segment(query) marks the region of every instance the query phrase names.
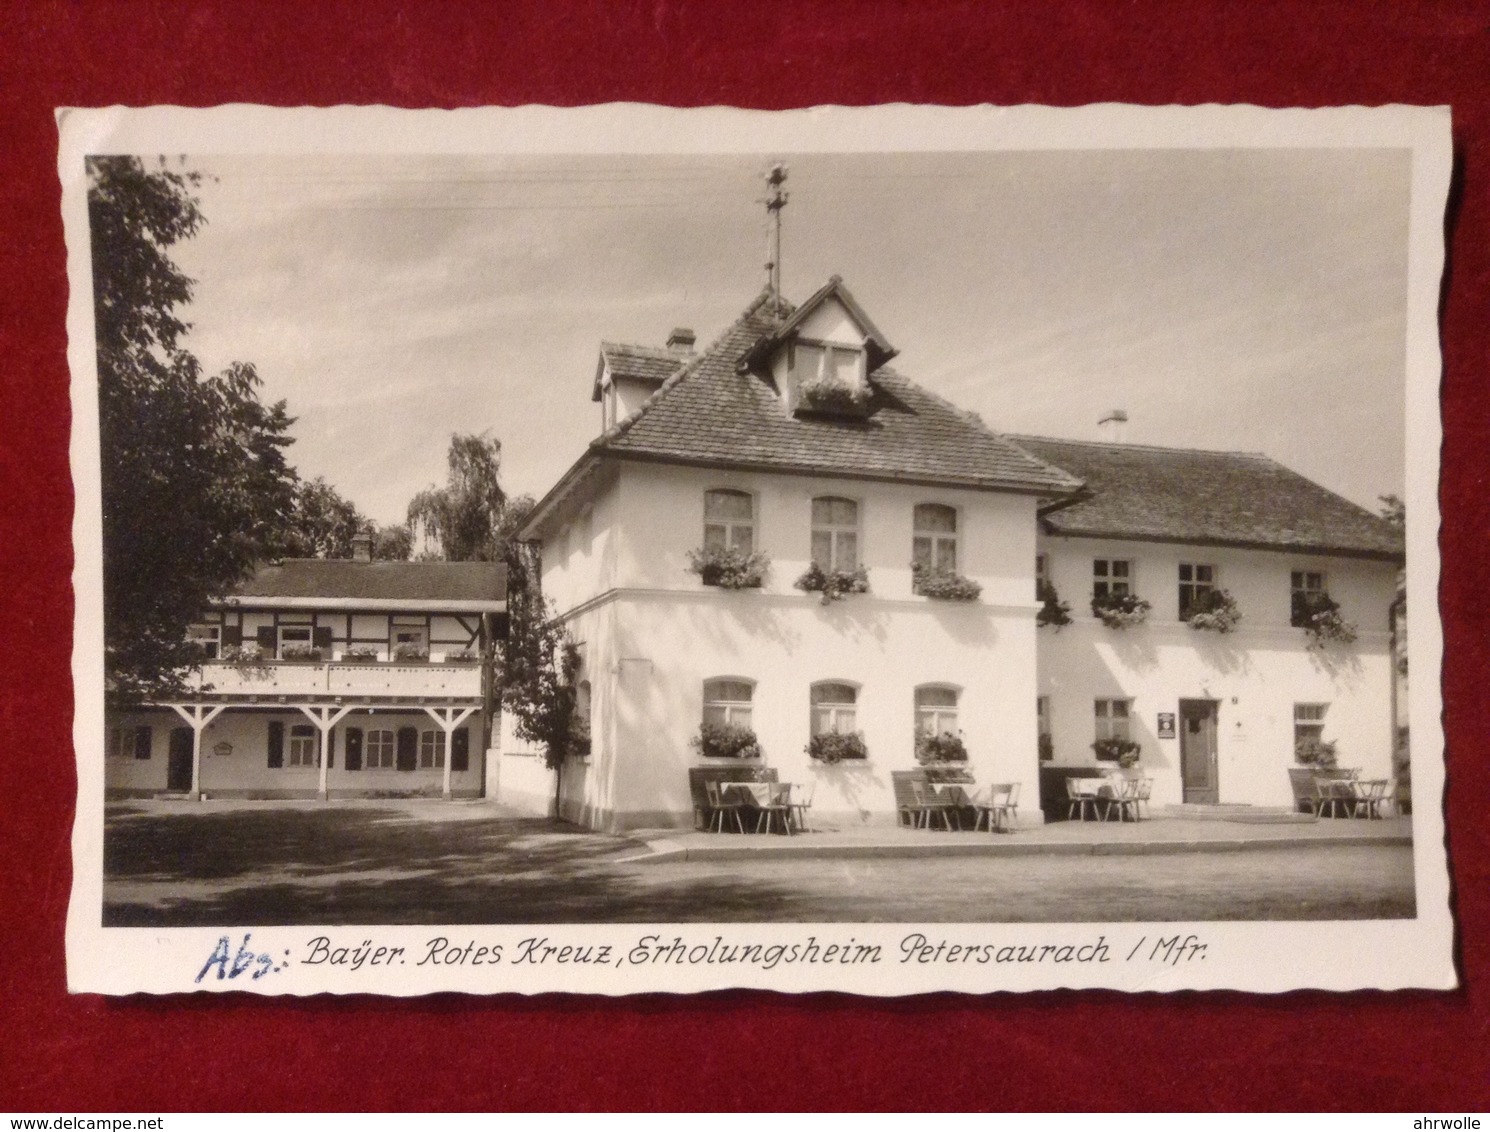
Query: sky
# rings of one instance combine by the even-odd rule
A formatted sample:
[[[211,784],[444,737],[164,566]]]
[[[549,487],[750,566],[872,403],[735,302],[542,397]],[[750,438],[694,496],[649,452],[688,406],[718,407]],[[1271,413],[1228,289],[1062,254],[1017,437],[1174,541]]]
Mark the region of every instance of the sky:
[[[1163,150],[790,155],[782,241],[782,291],[798,303],[837,273],[895,348],[899,372],[970,410],[998,431],[1094,440],[1106,410],[1127,410],[1129,442],[1262,452],[1372,510],[1380,494],[1403,494],[1409,153],[1390,149]],[[589,400],[600,340],[661,345],[675,326],[694,328],[702,347],[723,331],[764,286],[764,177],[773,155],[589,155],[188,157],[186,165],[206,175],[197,192],[207,225],[171,253],[196,283],[187,343],[210,373],[238,360],[255,364],[265,400],[285,399],[296,421],[291,459],[304,477],[323,476],[371,518],[398,522],[416,491],[442,481],[452,432],[486,432],[501,440],[507,490],[542,495],[600,431],[600,408]]]

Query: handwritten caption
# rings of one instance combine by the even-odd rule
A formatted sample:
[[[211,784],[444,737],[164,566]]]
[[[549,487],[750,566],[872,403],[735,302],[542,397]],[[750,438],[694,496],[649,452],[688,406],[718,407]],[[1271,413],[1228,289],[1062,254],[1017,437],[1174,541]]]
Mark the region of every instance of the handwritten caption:
[[[804,940],[781,943],[757,943],[716,934],[711,939],[690,939],[680,935],[647,934],[628,946],[571,942],[548,936],[531,936],[515,942],[436,935],[415,946],[401,946],[366,938],[356,942],[320,934],[304,942],[297,957],[284,948],[278,956],[250,947],[252,933],[245,933],[235,948],[232,936],[220,936],[194,980],[254,982],[294,965],[358,972],[411,967],[639,967],[646,968],[688,966],[751,967],[766,971],[785,966],[1000,966],[1004,965],[1081,966],[1112,964],[1179,967],[1205,961],[1209,944],[1196,934],[1146,935],[1118,947],[1104,933],[1080,942],[1017,944],[933,935],[918,931],[905,934],[894,946],[862,941],[852,936],[834,941],[811,935]]]

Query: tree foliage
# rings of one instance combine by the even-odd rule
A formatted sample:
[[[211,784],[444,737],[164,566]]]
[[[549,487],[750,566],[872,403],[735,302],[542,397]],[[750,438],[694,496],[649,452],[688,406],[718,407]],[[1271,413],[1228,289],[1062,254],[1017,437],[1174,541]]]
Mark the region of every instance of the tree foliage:
[[[352,539],[370,528],[369,520],[351,503],[321,477],[310,480],[297,482],[293,504],[279,550],[282,557],[299,558],[350,558],[353,552]]]
[[[430,486],[416,495],[408,506],[408,525],[448,561],[501,561],[533,503],[527,496],[510,499],[500,484],[501,442],[485,434],[454,434],[447,453],[447,482],[443,487]]]
[[[204,377],[197,359],[180,345],[188,326],[180,311],[191,300],[193,283],[170,259],[169,248],[194,234],[204,222],[193,193],[196,175],[145,166],[137,157],[94,157],[87,167],[99,395],[106,663],[112,691],[128,699],[160,696],[180,689],[180,672],[194,660],[185,628],[211,600],[221,597],[274,547],[292,507],[295,477],[285,458],[290,423],[283,401],[266,407],[258,398],[259,380],[251,365],[236,363],[218,376]]]

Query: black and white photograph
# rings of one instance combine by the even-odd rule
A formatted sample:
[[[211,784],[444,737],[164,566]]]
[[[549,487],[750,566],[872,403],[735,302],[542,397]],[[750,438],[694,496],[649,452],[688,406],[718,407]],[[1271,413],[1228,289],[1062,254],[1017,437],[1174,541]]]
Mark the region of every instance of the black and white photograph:
[[[1449,116],[1434,110],[839,108],[784,113],[616,107],[461,112],[270,109],[61,111],[61,164],[72,290],[79,799],[68,982],[92,991],[684,991],[739,986],[884,994],[1093,986],[1141,989],[1454,986],[1443,830],[1437,585],[1438,306]]]

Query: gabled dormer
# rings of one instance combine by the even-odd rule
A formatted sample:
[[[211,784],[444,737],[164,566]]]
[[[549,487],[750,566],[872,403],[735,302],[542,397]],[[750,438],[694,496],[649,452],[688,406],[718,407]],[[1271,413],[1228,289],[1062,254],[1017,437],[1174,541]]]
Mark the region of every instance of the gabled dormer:
[[[602,431],[608,430],[630,415],[669,378],[694,358],[695,334],[688,328],[676,328],[670,336],[665,348],[602,342],[592,390],[592,400],[602,404]]]
[[[789,414],[863,415],[867,411],[873,390],[872,375],[896,353],[837,275],[746,353],[740,363],[741,372],[753,372],[771,382]]]

